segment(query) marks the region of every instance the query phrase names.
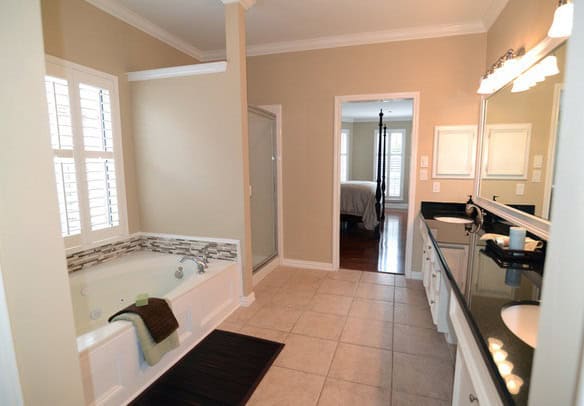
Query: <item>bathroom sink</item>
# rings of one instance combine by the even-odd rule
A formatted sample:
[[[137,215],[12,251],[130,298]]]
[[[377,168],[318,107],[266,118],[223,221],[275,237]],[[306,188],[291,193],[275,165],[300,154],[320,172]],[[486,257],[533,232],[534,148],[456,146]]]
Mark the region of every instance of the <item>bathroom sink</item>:
[[[540,307],[537,302],[519,302],[504,307],[501,311],[501,316],[504,323],[509,330],[524,342],[533,348],[535,348],[537,344],[538,327]]]
[[[442,222],[458,224],[468,224],[473,223],[473,220],[471,219],[461,217],[445,216],[435,216],[434,219]]]

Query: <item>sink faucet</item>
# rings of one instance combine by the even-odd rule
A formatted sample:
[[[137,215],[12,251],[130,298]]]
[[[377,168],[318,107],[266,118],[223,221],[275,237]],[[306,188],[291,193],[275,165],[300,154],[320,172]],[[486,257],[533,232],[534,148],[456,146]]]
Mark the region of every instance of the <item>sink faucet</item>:
[[[474,219],[474,224],[477,226],[475,232],[479,230],[483,225],[484,219],[484,215],[482,209],[473,203],[468,201],[465,207],[465,211],[466,215]]]
[[[205,268],[206,270],[207,266],[202,260],[193,256],[183,256],[178,262],[183,263],[189,260],[193,261],[197,266],[198,272],[200,274],[206,273]]]

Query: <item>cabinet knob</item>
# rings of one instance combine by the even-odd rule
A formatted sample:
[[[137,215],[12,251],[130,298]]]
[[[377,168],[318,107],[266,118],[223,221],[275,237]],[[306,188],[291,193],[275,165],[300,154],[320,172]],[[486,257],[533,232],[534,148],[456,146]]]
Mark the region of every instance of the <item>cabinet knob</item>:
[[[477,402],[478,404],[478,399],[475,395],[471,393],[470,395],[469,393],[469,399],[470,403],[472,403]]]
[[[430,304],[434,304],[435,302],[435,300],[431,300],[430,303]]]

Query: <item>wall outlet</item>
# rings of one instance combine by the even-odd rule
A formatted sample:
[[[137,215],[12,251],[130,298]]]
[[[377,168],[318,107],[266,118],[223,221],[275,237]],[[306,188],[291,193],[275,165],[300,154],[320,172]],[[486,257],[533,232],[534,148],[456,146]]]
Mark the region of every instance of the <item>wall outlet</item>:
[[[541,170],[538,169],[534,169],[532,175],[532,182],[536,183],[540,183],[541,181]]]
[[[428,179],[428,173],[427,169],[420,169],[420,181],[427,181]]]
[[[533,168],[542,168],[543,164],[543,156],[541,155],[534,155],[533,162]]]
[[[420,159],[420,167],[423,168],[427,168],[429,163],[429,159],[427,155],[422,155]]]
[[[440,191],[440,182],[433,182],[433,189],[432,189],[434,193],[439,193]]]
[[[516,184],[516,195],[524,195],[525,193],[525,184],[521,183],[517,183],[519,184]]]

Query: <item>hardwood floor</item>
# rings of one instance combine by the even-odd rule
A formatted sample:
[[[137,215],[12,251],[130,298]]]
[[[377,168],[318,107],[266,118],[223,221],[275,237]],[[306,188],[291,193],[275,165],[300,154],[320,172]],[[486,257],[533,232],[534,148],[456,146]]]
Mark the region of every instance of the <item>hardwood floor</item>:
[[[340,240],[340,267],[344,269],[350,269],[375,272],[382,272],[400,274],[405,274],[405,246],[407,222],[407,210],[387,210],[381,239],[377,240],[374,232],[365,230],[358,224],[342,224]]]

